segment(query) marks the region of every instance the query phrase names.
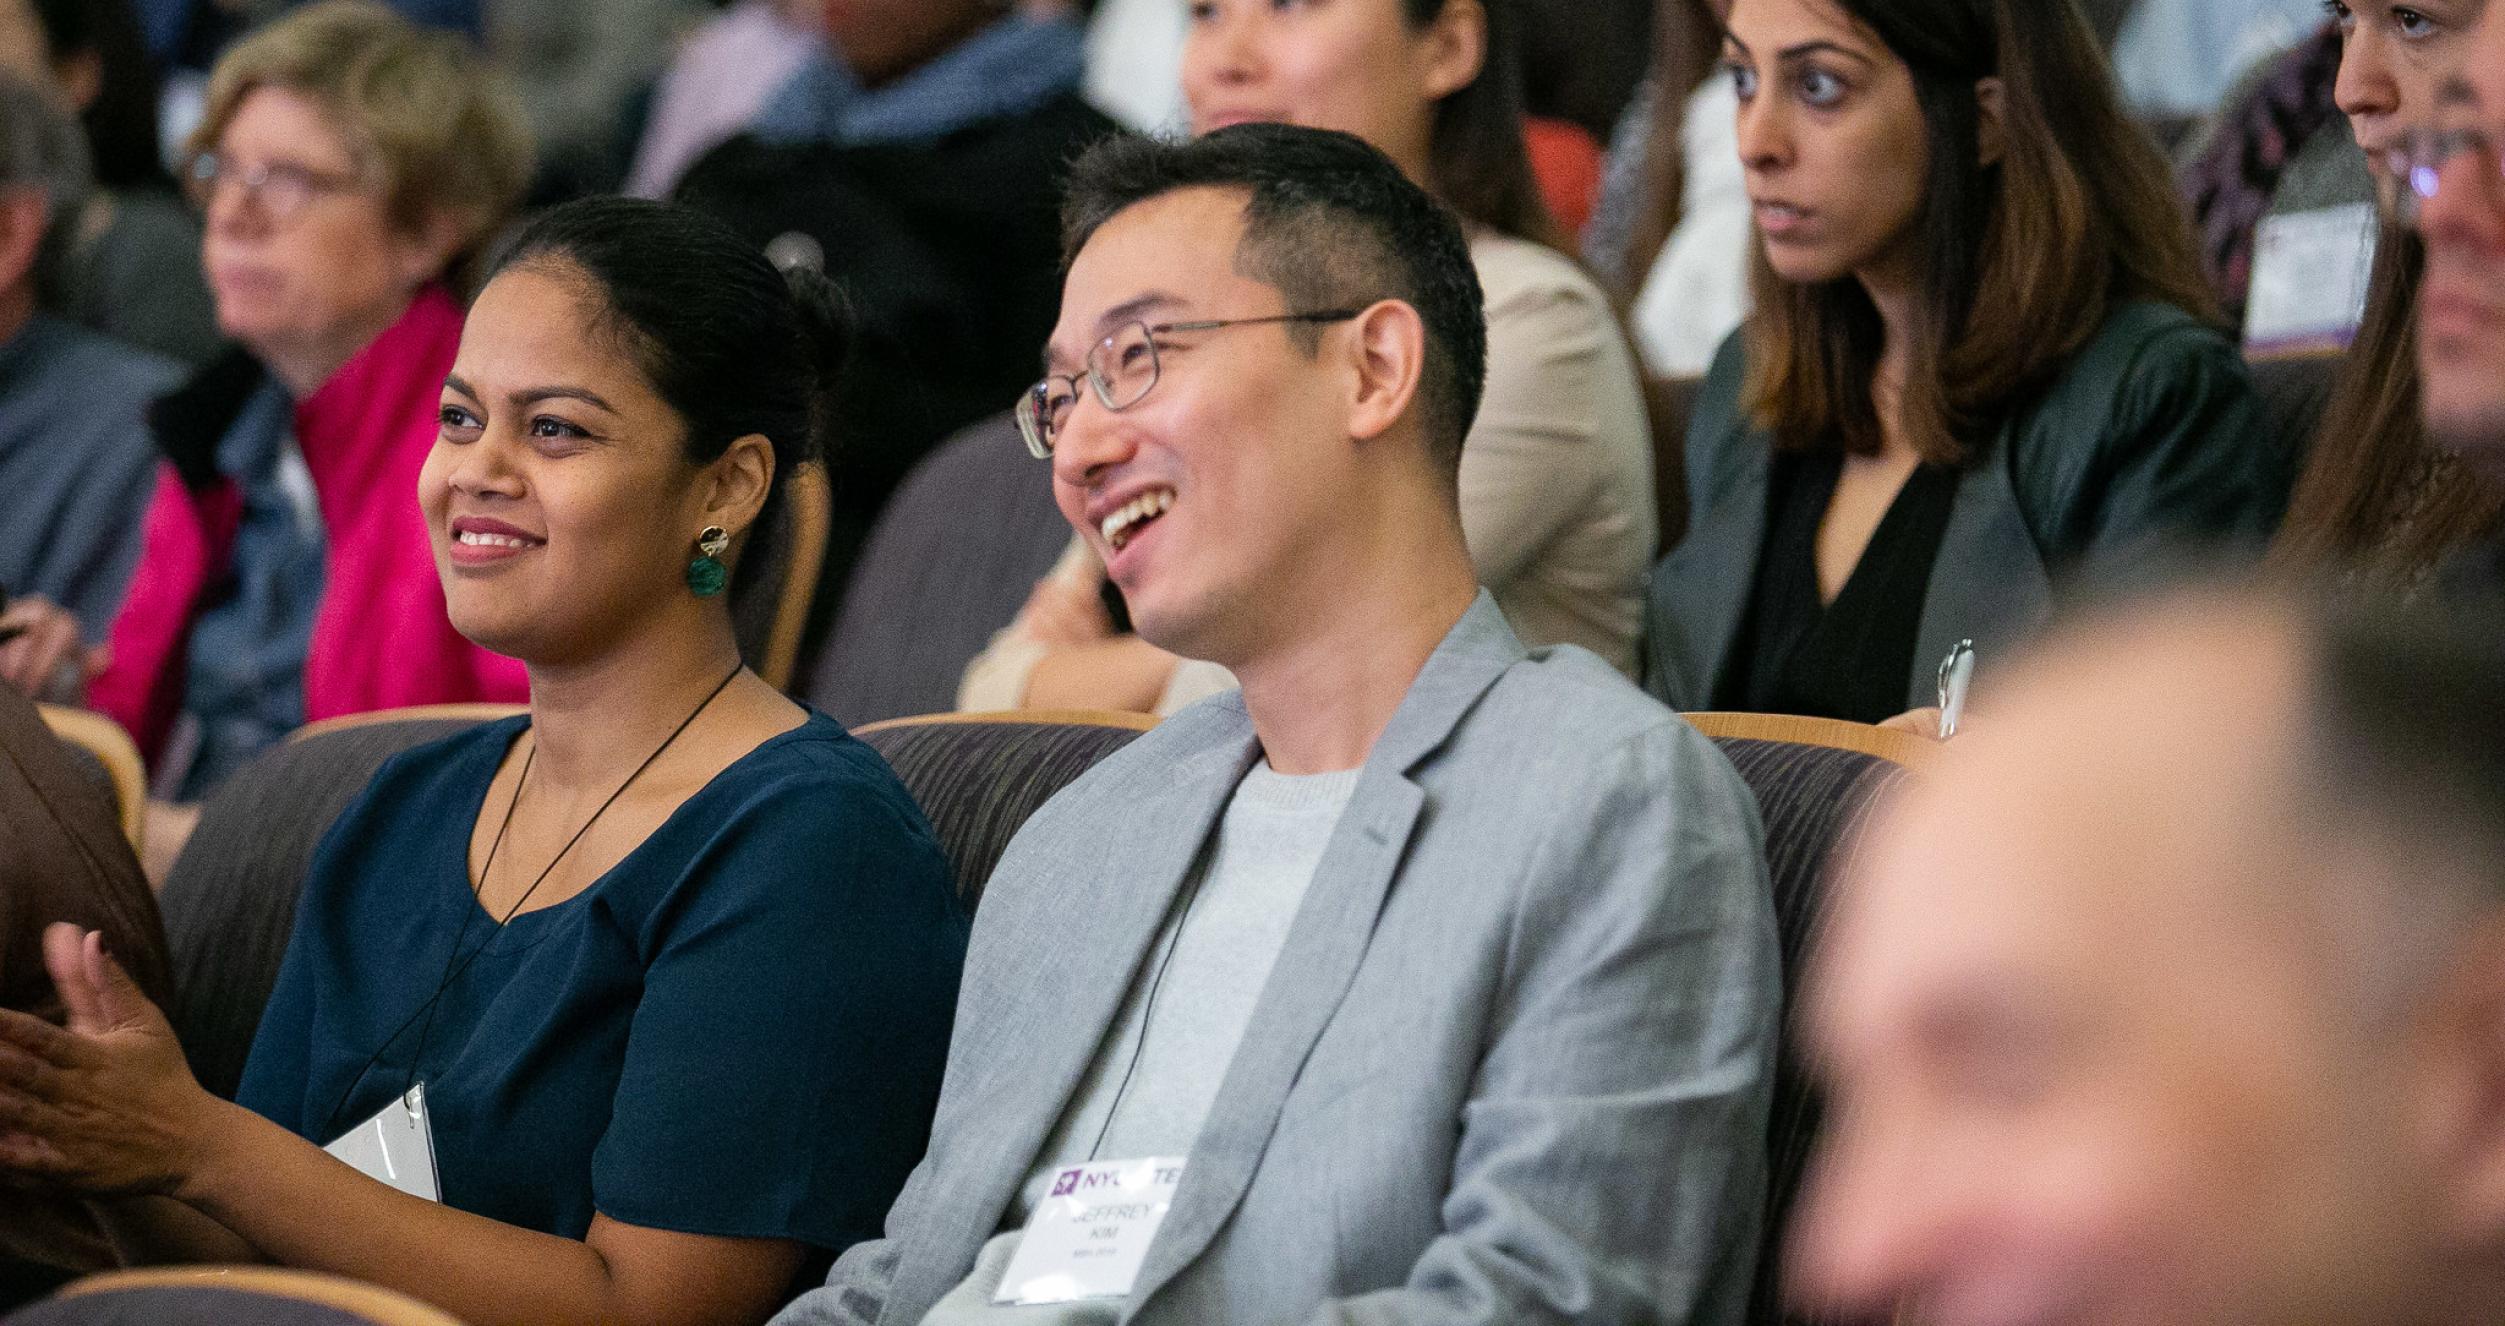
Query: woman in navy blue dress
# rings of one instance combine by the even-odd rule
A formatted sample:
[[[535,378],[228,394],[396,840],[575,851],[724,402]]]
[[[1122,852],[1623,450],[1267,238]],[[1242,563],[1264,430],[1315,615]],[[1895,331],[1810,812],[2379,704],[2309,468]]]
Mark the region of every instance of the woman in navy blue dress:
[[[46,958],[71,1014],[67,1030],[13,1015],[0,1022],[0,1182],[33,1182],[99,1198],[135,1260],[271,1261],[354,1276],[422,1297],[471,1322],[760,1322],[811,1255],[871,1236],[923,1148],[941,1074],[966,926],[924,817],[874,752],[741,668],[723,590],[749,534],[778,517],[775,478],[806,457],[842,334],[822,282],[780,276],[753,248],[705,217],[656,204],[597,199],[554,210],[515,240],[471,311],[420,490],[453,622],[469,639],[530,664],[532,711],[398,756],[331,830],[316,855],[290,946],[234,1106],[196,1085],[164,1020],[86,932],[54,926]],[[336,1159],[323,1145],[395,1131],[392,1161]],[[432,1176],[411,1173],[411,1139],[432,1144]]]

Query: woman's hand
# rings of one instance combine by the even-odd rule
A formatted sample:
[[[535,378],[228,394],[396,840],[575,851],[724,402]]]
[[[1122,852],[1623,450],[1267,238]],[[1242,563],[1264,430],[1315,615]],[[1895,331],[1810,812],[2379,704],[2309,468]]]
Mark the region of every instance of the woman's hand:
[[[103,949],[101,934],[63,923],[47,927],[43,943],[46,964],[69,1014],[66,1030],[24,1013],[0,1009],[0,1176],[67,1189],[86,1196],[174,1195],[200,1159],[217,1103],[193,1078],[168,1021]]]
[[[5,611],[0,611],[0,683],[36,700],[78,703],[86,682],[100,669],[104,651],[85,647],[76,619],[65,609],[37,595],[10,600]]]

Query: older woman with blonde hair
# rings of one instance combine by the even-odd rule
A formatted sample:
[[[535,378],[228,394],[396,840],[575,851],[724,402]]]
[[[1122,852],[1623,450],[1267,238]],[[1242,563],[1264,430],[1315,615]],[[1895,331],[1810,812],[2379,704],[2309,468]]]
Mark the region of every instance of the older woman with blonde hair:
[[[412,491],[435,432],[437,395],[462,328],[454,277],[508,217],[528,181],[532,151],[512,96],[456,37],[422,31],[371,0],[334,0],[302,9],[234,47],[215,68],[183,181],[207,217],[203,256],[221,331],[238,346],[159,404],[154,421],[163,458],[134,582],[102,650],[78,639],[74,620],[41,604],[11,614],[25,632],[0,669],[20,689],[76,692],[130,729],[159,768],[159,786],[191,797],[299,724],[341,714],[418,703],[524,698],[522,666],[479,649],[452,629]]]

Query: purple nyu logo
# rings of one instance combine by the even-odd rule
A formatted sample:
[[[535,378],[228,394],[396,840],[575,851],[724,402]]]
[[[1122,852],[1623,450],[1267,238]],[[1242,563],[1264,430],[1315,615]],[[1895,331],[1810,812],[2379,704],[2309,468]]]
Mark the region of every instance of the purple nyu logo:
[[[1065,1171],[1057,1177],[1049,1196],[1055,1198],[1071,1195],[1078,1189],[1083,1175],[1083,1170],[1075,1168]]]

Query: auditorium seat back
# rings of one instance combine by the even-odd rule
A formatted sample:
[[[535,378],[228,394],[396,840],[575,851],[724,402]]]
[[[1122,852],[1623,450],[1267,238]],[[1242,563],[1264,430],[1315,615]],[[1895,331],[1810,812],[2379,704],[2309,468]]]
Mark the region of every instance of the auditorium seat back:
[[[91,1277],[68,1286],[56,1297],[7,1317],[4,1326],[461,1326],[458,1320],[428,1305],[389,1290],[336,1276],[280,1268],[204,1266],[117,1271]]]
[[[172,1018],[194,1072],[205,1088],[231,1098],[289,938],[299,891],[314,850],[329,826],[392,755],[475,724],[476,716],[398,719],[387,716],[323,727],[262,754],[222,783],[203,804],[198,825],[167,875],[160,897],[179,996]]]
[[[1049,467],[1027,452],[1009,415],[976,424],[947,442],[914,469],[885,506],[855,567],[835,625],[805,689],[808,700],[851,726],[952,709],[967,664],[1012,619],[1073,536],[1053,500]]]
[[[887,759],[932,822],[968,912],[973,911],[1008,842],[1032,813],[1074,779],[1154,725],[1143,715],[1106,713],[1049,713],[1029,711],[978,715],[942,715],[882,722],[858,729],[856,734]]]
[[[1918,736],[1857,725],[1774,716],[1703,714],[1690,716],[1720,747],[1752,792],[1760,809],[1781,950],[1784,987],[1784,1032],[1768,1126],[1768,1198],[1755,1288],[1748,1320],[1757,1326],[1817,1320],[1785,1311],[1781,1260],[1791,1210],[1818,1135],[1821,1106],[1792,1032],[1791,1016],[1801,971],[1820,935],[1826,887],[1876,801],[1935,749]]]

